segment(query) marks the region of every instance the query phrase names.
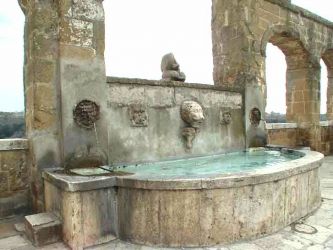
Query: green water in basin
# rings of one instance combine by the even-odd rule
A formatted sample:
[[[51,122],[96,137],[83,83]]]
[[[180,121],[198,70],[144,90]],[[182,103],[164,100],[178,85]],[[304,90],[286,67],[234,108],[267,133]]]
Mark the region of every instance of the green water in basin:
[[[268,151],[248,152],[238,152],[218,155],[175,160],[141,164],[113,167],[115,170],[133,173],[150,177],[164,178],[175,177],[194,177],[243,172],[247,172],[264,168],[272,168],[278,163],[286,162],[291,160],[300,158],[302,154],[284,153],[280,151],[266,150]]]

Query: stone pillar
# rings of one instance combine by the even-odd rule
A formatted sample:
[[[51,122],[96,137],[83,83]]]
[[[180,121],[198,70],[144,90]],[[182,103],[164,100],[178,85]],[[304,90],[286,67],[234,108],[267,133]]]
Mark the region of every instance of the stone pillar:
[[[260,52],[260,42],[261,36],[258,23],[257,13],[259,2],[254,0],[246,1],[220,0],[212,0],[212,31],[213,53],[214,69],[213,73],[215,85],[243,85],[246,83],[255,81],[257,85],[264,83],[264,58]]]
[[[237,86],[244,89],[245,97],[244,110],[247,139],[247,146],[262,146],[265,142],[265,131],[264,118],[266,102],[266,92],[264,67],[265,57],[261,54],[260,45],[262,32],[259,28],[258,10],[261,3],[253,0],[245,1],[223,0],[212,0],[212,31],[213,53],[214,68],[213,75],[215,85],[230,86]],[[251,112],[255,109],[260,110],[262,120],[254,126],[250,120]]]
[[[320,150],[320,105],[320,67],[319,60],[316,62],[310,62],[309,60],[301,60],[292,56],[286,56],[287,64],[287,91],[286,95],[287,105],[287,112],[286,117],[288,122],[294,122],[298,124],[299,130],[299,145],[308,146],[315,150]],[[304,59],[305,54],[299,55]]]
[[[29,140],[30,155],[31,161],[31,186],[33,197],[33,206],[36,211],[43,211],[43,189],[41,177],[41,171],[46,168],[60,166],[62,161],[61,150],[61,120],[59,100],[58,57],[58,16],[56,4],[51,0],[38,1],[36,0],[21,0],[19,3],[26,17],[24,38],[25,42],[24,79],[25,101],[26,135]]]
[[[108,131],[105,121],[106,112],[105,91],[106,79],[104,55],[105,42],[104,21],[104,12],[102,0],[62,0],[59,9],[59,14],[60,22],[59,27],[60,37],[59,50],[60,60],[59,58],[61,90],[62,123],[64,146],[64,160],[65,166],[69,161],[73,162],[76,154],[88,154],[84,157],[89,157],[90,151],[93,156],[100,157],[102,163],[106,164],[107,135],[99,131]],[[98,120],[93,128],[87,129],[80,127],[74,122],[73,115],[73,110],[81,100],[88,100],[97,104],[100,108],[100,120]]]
[[[104,13],[102,0],[19,0],[19,4],[26,16],[25,31],[25,58],[24,75],[27,136],[29,140],[32,163],[32,187],[35,211],[43,211],[43,190],[41,178],[41,173],[43,169],[51,167],[64,167],[67,158],[71,156],[80,145],[90,149],[106,145],[106,136],[98,133],[101,126],[105,126],[102,119],[95,124],[94,129],[88,131],[77,126],[73,120],[73,110],[78,102],[84,99],[93,101],[100,105],[101,115],[105,113],[105,104],[99,104],[99,98],[103,99],[104,94],[101,87],[106,83],[104,56]]]

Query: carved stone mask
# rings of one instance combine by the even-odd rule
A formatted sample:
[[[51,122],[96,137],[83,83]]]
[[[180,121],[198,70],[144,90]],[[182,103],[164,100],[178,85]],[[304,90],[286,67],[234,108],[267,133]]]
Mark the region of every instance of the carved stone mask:
[[[193,141],[196,135],[196,129],[191,127],[188,127],[184,128],[182,132],[182,136],[184,137],[185,141],[185,146],[187,150],[190,150],[193,146]]]
[[[220,114],[220,123],[224,125],[226,125],[230,124],[232,120],[231,113],[228,111],[221,111]]]
[[[129,114],[131,122],[131,125],[135,127],[144,127],[148,126],[148,114],[146,108],[143,104],[131,104],[129,107]]]
[[[250,122],[253,126],[258,127],[261,120],[261,113],[259,109],[257,108],[253,108],[250,113]]]
[[[205,118],[203,112],[203,110],[200,104],[194,101],[184,101],[181,106],[181,117],[183,120],[185,122],[194,128],[199,128],[201,124]]]

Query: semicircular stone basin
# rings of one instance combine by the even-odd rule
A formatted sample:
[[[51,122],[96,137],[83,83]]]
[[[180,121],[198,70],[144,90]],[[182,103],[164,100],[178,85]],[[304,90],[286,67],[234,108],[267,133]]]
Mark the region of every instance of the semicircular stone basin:
[[[210,246],[254,238],[275,232],[314,211],[320,206],[321,200],[318,171],[323,158],[322,154],[312,151],[300,151],[281,149],[242,153],[233,153],[221,155],[128,166],[120,166],[116,169],[134,174],[115,177],[95,177],[89,181],[89,177],[70,177],[81,179],[70,182],[69,177],[62,177],[50,172],[43,176],[48,184],[52,183],[66,192],[87,192],[98,189],[115,188],[116,208],[112,217],[116,222],[113,227],[113,233],[123,240],[139,244],[172,247],[187,247]],[[81,206],[89,206],[89,202]]]

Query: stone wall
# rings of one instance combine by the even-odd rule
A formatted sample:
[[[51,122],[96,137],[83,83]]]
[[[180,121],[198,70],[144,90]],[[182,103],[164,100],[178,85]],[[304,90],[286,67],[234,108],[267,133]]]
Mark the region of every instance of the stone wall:
[[[116,78],[109,77],[107,90],[107,112],[101,115],[106,116],[108,126],[107,131],[97,131],[98,135],[102,132],[104,137],[108,139],[108,158],[111,163],[153,161],[170,158],[180,158],[192,155],[202,155],[213,154],[231,151],[244,150],[245,142],[243,121],[242,94],[235,92],[226,91],[222,88],[206,85],[171,82]],[[180,116],[180,107],[183,102],[189,100],[196,101],[201,104],[205,118],[196,137],[193,142],[193,148],[189,150],[185,147],[181,129],[187,126]],[[133,126],[129,115],[132,104],[139,104],[143,106],[147,115],[147,126]],[[221,115],[224,110],[231,113],[231,124],[222,124]]]
[[[31,208],[30,181],[30,177],[28,155],[28,141],[25,139],[4,139],[0,141],[0,219],[19,214],[25,214],[29,212]]]

